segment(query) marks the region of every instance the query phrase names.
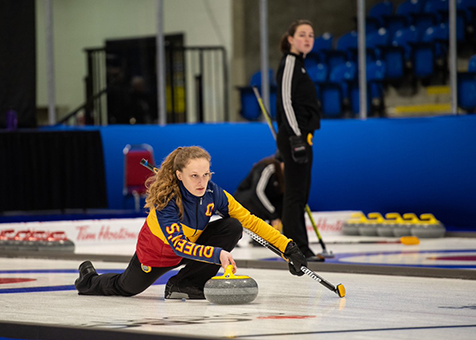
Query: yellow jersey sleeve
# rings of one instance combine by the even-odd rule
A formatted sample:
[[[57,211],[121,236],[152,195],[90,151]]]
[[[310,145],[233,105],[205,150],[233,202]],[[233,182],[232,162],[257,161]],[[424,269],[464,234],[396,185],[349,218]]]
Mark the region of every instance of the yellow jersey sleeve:
[[[291,240],[283,235],[278,231],[261,219],[252,214],[237,201],[235,200],[233,196],[224,190],[224,192],[228,200],[228,212],[230,216],[240,221],[243,227],[250,230],[264,239],[276,247],[282,252],[284,253],[286,247]]]

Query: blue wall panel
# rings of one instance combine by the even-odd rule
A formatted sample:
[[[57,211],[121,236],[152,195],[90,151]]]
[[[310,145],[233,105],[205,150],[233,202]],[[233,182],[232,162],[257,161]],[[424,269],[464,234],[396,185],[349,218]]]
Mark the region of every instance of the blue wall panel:
[[[451,226],[476,229],[476,139],[476,116],[448,116],[438,117],[402,119],[324,120],[314,139],[314,158],[312,188],[309,204],[313,211],[329,211],[355,209],[367,212],[399,212],[432,213],[446,225]],[[274,141],[265,123],[224,123],[220,124],[210,124],[154,126],[110,126],[100,128],[103,140],[107,181],[109,208],[122,209],[123,158],[122,149],[128,143],[149,143],[154,147],[156,162],[159,163],[177,146],[201,145],[212,154],[212,169],[215,173],[213,180],[226,190],[233,192],[255,162],[263,157],[273,154],[275,150]]]
[[[122,188],[124,171],[123,156],[122,150],[127,143],[132,144],[149,143],[154,149],[154,157],[158,166],[165,157],[177,147],[182,146],[198,145],[203,147],[212,155],[212,162],[213,180],[223,188],[233,193],[241,181],[256,161],[266,156],[274,154],[275,148],[273,138],[265,123],[224,123],[222,124],[198,124],[194,125],[178,124],[163,126],[110,126],[101,128],[103,143],[108,193],[108,203],[110,209],[121,209],[123,202]]]
[[[433,213],[446,224],[459,227],[476,226],[476,181],[475,177],[476,163],[476,116],[452,117],[415,118],[411,119],[378,119],[339,121],[325,121],[315,140],[315,159],[313,175],[312,191],[309,203],[312,210],[334,210],[353,209],[362,210],[367,213],[374,211],[384,213],[393,211],[398,212]]]

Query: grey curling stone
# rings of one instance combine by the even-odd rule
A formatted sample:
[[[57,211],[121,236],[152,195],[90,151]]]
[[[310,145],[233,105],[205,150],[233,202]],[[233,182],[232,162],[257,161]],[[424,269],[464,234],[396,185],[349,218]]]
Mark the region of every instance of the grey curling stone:
[[[355,223],[344,222],[342,229],[343,234],[346,235],[352,235],[354,236],[359,235],[359,231],[360,223],[359,224]]]
[[[393,224],[382,224],[377,227],[377,232],[378,236],[385,237],[392,237],[394,236],[394,232],[393,229],[395,225]]]
[[[223,276],[216,276],[207,281],[204,287],[204,294],[206,299],[211,303],[229,305],[244,304],[252,302],[258,296],[258,286],[255,280],[247,276],[235,276],[232,272],[233,266],[229,265]]]
[[[417,237],[420,238],[439,238],[444,237],[446,232],[446,228],[440,223],[435,223],[437,224],[424,224],[413,227],[411,230],[412,235]]]
[[[393,233],[395,237],[397,237],[412,236],[412,232],[411,225],[409,224],[396,224],[393,228]]]
[[[361,224],[358,229],[361,236],[378,236],[377,231],[377,229],[380,224],[370,223],[364,223],[366,224]]]

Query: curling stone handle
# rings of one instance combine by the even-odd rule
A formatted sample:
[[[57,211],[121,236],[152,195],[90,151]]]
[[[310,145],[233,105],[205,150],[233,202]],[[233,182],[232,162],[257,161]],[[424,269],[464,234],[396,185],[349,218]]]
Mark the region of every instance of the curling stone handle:
[[[233,265],[231,264],[229,264],[226,269],[224,275],[224,276],[233,278],[235,275],[233,273]]]

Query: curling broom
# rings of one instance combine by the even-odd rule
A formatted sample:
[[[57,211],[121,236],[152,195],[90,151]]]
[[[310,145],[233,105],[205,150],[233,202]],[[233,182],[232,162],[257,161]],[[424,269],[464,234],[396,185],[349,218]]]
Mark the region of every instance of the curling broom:
[[[317,281],[325,287],[335,293],[341,298],[345,297],[346,292],[344,287],[341,283],[335,286],[305,266],[301,266],[300,270],[313,279]],[[243,227],[244,232],[248,234],[251,238],[281,257],[287,262],[291,262],[280,250],[270,243],[251,231]]]

